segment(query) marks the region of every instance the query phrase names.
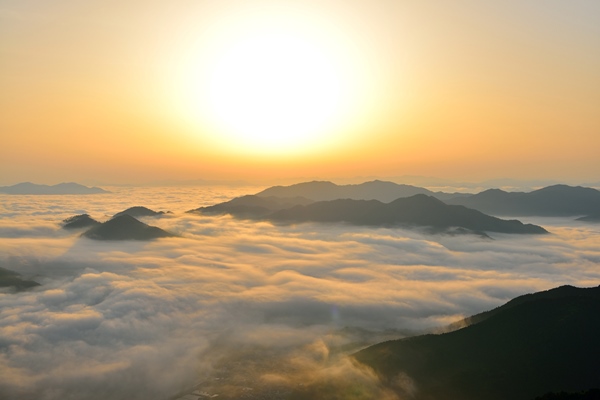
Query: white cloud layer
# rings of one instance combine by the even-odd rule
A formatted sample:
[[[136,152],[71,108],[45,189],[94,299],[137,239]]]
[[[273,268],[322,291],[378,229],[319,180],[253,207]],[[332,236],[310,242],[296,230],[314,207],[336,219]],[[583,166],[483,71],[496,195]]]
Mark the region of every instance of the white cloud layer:
[[[409,230],[312,224],[287,226],[185,214],[185,210],[227,199],[235,193],[184,188],[174,193],[159,189],[123,189],[109,196],[4,196],[0,205],[0,265],[40,282],[43,286],[24,292],[0,291],[0,399],[165,399],[200,382],[205,390],[222,394],[266,390],[292,391],[305,384],[334,385],[341,391],[352,382],[374,398],[393,398],[369,372],[353,364],[343,355],[370,343],[441,326],[462,317],[492,308],[516,296],[561,285],[594,286],[600,284],[600,226],[559,219],[528,220],[545,226],[553,234],[542,236],[495,235],[491,241],[474,236],[432,236]],[[145,221],[182,236],[150,242],[96,242],[79,237],[79,233],[60,231],[58,221],[83,211],[100,220],[135,204],[175,212],[170,216]]]

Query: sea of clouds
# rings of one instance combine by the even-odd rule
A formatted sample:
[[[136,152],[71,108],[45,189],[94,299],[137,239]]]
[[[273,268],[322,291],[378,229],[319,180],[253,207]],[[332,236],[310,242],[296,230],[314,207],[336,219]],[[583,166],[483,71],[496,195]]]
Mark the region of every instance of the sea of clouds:
[[[1,196],[0,201],[0,265],[43,284],[32,290],[15,293],[7,289],[0,290],[0,399],[167,399],[181,396],[195,387],[206,395],[219,394],[221,398],[285,398],[312,385],[336,390],[340,398],[395,398],[367,369],[355,364],[347,355],[369,344],[439,328],[466,316],[499,306],[515,296],[562,285],[593,286],[600,284],[600,226],[566,219],[523,219],[543,226],[551,232],[550,236],[492,235],[492,240],[470,235],[431,235],[415,230],[360,227],[332,224],[273,225],[269,223],[187,214],[187,210],[228,200],[237,195],[257,192],[259,188],[112,188],[113,194],[80,196]],[[84,212],[101,221],[135,204],[173,213],[143,220],[180,236],[148,242],[96,242],[60,228],[61,219]]]

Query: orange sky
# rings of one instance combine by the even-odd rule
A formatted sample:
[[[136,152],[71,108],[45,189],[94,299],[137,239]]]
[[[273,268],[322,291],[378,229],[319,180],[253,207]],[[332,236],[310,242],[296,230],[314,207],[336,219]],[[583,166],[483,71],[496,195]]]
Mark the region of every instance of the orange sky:
[[[51,2],[19,0],[0,3],[0,185],[21,182],[55,183],[66,181],[121,183],[139,183],[168,179],[245,179],[250,181],[299,177],[330,178],[334,177],[423,175],[462,180],[478,180],[503,177],[573,181],[599,181],[600,164],[600,3],[593,1],[502,1],[408,2],[384,0],[365,2],[331,1],[138,1],[121,2],[60,0]]]

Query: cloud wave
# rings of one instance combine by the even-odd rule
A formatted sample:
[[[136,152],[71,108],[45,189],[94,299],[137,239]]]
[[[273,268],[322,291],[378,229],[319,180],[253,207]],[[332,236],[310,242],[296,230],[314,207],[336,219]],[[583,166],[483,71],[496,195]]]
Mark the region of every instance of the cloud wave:
[[[173,216],[144,220],[182,236],[143,243],[110,242],[98,243],[60,230],[57,221],[75,213],[88,212],[95,218],[138,204],[167,211],[171,196],[157,189],[127,190],[127,205],[119,193],[95,201],[67,199],[69,207],[59,208],[51,198],[32,205],[27,198],[13,198],[0,209],[0,265],[43,283],[41,287],[22,293],[0,292],[0,397],[10,399],[166,399],[195,385],[209,393],[229,394],[303,393],[309,396],[312,390],[348,390],[347,399],[354,393],[365,393],[373,398],[395,398],[370,372],[352,363],[345,354],[371,343],[431,329],[498,305],[518,295],[566,284],[589,286],[600,284],[600,227],[558,219],[535,220],[553,233],[542,237],[494,235],[492,241],[473,236],[430,235],[410,230],[315,224],[287,226],[185,214],[189,204],[199,204],[198,191],[182,189]],[[200,200],[208,205],[214,192]]]

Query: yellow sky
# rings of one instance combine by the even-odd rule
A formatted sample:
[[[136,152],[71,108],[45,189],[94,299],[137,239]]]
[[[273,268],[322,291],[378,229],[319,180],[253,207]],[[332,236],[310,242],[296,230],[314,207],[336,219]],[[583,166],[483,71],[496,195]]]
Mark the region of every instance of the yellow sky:
[[[478,180],[503,177],[587,181],[600,180],[600,2],[590,0],[421,2],[389,0],[361,1],[140,1],[12,1],[0,1],[0,183],[82,181],[137,183],[167,179],[228,179],[265,180],[270,178],[426,175],[461,180]]]

